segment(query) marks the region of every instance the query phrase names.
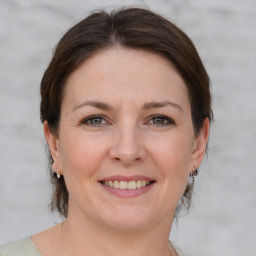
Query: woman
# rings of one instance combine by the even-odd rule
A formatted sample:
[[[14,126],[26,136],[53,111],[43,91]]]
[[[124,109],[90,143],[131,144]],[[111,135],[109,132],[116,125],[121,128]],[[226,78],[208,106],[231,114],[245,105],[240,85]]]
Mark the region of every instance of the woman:
[[[45,136],[50,150],[50,164],[52,171],[53,194],[51,205],[53,210],[57,210],[66,220],[61,224],[21,241],[2,246],[0,255],[40,255],[45,256],[71,255],[75,256],[86,255],[167,255],[187,255],[168,241],[173,220],[176,216],[182,204],[189,207],[195,175],[203,159],[207,145],[210,124],[212,117],[208,76],[194,46],[188,37],[174,25],[160,16],[147,10],[135,8],[129,8],[110,13],[98,12],[92,14],[69,30],[63,37],[58,44],[51,62],[44,74],[41,85],[41,119],[43,123]]]

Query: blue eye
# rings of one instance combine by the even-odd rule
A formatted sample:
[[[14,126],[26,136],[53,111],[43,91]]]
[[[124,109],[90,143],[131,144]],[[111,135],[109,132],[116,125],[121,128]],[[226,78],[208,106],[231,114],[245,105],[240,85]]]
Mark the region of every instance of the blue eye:
[[[107,124],[106,120],[101,116],[97,116],[99,115],[95,116],[91,116],[81,121],[83,122],[80,123],[93,126],[99,126]]]
[[[174,121],[171,119],[165,116],[161,115],[155,115],[157,116],[153,116],[150,120],[149,123],[154,125],[161,126],[169,125],[174,124]]]

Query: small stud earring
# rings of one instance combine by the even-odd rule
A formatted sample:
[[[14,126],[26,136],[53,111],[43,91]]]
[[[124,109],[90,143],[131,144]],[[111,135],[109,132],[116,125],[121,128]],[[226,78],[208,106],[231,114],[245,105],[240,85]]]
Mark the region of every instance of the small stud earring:
[[[57,178],[60,179],[60,174],[58,172],[60,171],[58,169],[56,170]]]
[[[190,177],[192,177],[192,181],[194,182],[194,177],[198,175],[198,170],[194,167],[193,171],[190,173]]]

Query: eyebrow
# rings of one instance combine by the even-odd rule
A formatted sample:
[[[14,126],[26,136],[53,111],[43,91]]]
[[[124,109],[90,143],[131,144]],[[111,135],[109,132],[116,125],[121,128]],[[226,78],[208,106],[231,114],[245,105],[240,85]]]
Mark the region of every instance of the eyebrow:
[[[108,104],[104,103],[105,102],[93,101],[85,101],[85,102],[77,104],[74,105],[71,111],[72,112],[78,109],[79,108],[86,106],[90,106],[100,109],[108,111],[113,110],[113,107]]]
[[[180,105],[177,104],[173,102],[169,101],[160,102],[156,102],[152,101],[154,102],[145,103],[142,108],[143,109],[161,108],[162,107],[171,106],[177,108],[182,111],[183,110]]]
[[[86,102],[79,103],[74,105],[71,111],[72,112],[82,107],[87,106],[91,106],[100,109],[108,111],[110,111],[114,109],[112,106],[106,103],[98,101],[84,101]],[[145,103],[142,108],[144,110],[152,109],[155,108],[159,108],[163,107],[170,106],[174,107],[182,111],[182,107],[177,104],[173,102],[169,101],[160,102],[156,102],[152,101],[152,102]]]

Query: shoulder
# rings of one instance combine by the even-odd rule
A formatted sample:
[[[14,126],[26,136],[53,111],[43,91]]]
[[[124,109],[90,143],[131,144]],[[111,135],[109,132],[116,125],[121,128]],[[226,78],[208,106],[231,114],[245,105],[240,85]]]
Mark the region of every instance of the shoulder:
[[[190,254],[188,254],[183,251],[178,247],[174,245],[174,244],[170,242],[171,245],[175,250],[178,256],[193,256]]]
[[[2,245],[0,245],[0,256],[41,256],[40,254],[31,240],[31,238],[27,238],[25,239],[9,243]]]

